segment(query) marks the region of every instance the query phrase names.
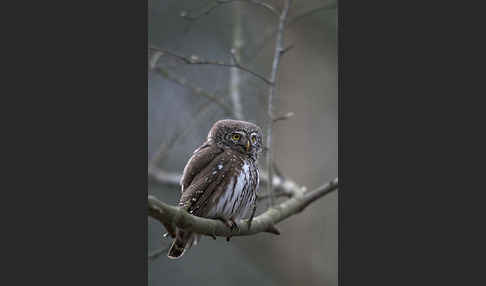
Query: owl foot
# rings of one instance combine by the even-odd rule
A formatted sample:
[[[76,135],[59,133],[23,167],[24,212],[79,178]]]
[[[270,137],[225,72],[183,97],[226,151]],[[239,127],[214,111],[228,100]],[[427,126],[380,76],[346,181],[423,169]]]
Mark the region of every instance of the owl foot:
[[[232,231],[234,230],[239,231],[239,227],[235,221],[234,218],[227,219],[223,218],[219,218],[217,219],[221,221]]]
[[[230,225],[231,223],[231,226],[229,226],[232,232],[235,231],[233,230],[239,231],[239,227],[234,219],[235,218],[230,218],[230,220],[227,220]],[[226,241],[229,242],[231,238],[231,236],[227,236],[229,237],[226,237]]]
[[[239,227],[234,219],[235,218],[230,218],[230,220],[232,223],[231,229],[232,231],[234,230],[238,231],[240,230]]]

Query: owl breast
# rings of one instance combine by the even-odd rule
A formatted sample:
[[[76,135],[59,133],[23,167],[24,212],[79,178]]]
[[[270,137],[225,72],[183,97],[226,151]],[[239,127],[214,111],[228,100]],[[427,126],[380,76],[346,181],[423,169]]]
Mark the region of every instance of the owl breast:
[[[235,170],[236,171],[222,193],[217,197],[213,198],[214,202],[213,206],[208,212],[207,217],[212,218],[218,218],[218,217],[239,219],[245,217],[255,202],[258,183],[259,178],[258,174],[258,170],[252,162],[244,160]]]

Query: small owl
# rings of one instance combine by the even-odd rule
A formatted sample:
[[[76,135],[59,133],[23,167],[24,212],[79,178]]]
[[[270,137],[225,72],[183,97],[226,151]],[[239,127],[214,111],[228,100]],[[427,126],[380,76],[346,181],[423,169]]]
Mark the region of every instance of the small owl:
[[[257,164],[257,158],[262,149],[262,133],[261,128],[254,124],[249,122],[233,120],[220,120],[215,123],[211,129],[205,142],[198,148],[194,152],[184,169],[180,184],[182,191],[179,206],[185,209],[191,214],[202,217],[222,220],[230,227],[237,227],[235,220],[243,218],[255,210],[256,204],[256,195],[259,184],[259,174]],[[177,228],[175,239],[168,253],[168,258],[175,259],[181,257],[185,251],[198,242],[199,235]]]

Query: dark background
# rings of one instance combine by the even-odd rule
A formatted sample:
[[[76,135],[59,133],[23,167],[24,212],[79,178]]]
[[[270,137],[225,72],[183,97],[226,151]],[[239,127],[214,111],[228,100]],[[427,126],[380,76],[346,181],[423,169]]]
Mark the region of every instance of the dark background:
[[[289,13],[290,24],[285,33],[285,46],[294,45],[281,59],[276,96],[273,101],[275,114],[296,113],[291,119],[274,123],[273,139],[274,157],[282,172],[297,183],[312,189],[338,176],[338,88],[337,61],[337,11],[335,2],[321,1],[294,1]],[[279,224],[282,235],[261,234],[245,237],[235,237],[229,244],[222,237],[215,241],[205,238],[177,261],[167,259],[166,253],[148,263],[149,285],[193,285],[201,282],[216,285],[294,285],[302,283],[306,285],[338,285],[338,193],[334,192],[316,202],[303,212]],[[154,51],[149,52],[148,93],[148,158],[150,162],[162,148],[164,156],[155,163],[157,167],[169,172],[181,173],[193,150],[204,141],[211,126],[217,120],[235,117],[193,90],[199,88],[220,98],[232,107],[231,69],[224,67],[186,65],[173,57],[161,56],[153,66]],[[238,2],[221,6],[193,22],[180,17],[181,11],[194,15],[212,1],[149,1],[149,46],[154,46],[190,57],[195,54],[200,58],[230,62],[230,50],[239,43],[241,48],[241,64],[269,78],[275,40],[271,35],[279,19],[260,6]],[[244,118],[261,126],[266,134],[268,86],[257,78],[242,72],[238,86]],[[181,195],[178,186],[168,186],[149,176],[149,193],[174,206]],[[149,218],[148,241],[149,253],[168,246],[171,241],[160,238],[165,231],[162,225]],[[267,208],[267,201],[259,204],[259,212]],[[307,14],[311,10],[323,7],[329,8]],[[265,167],[265,158],[261,157],[259,165]],[[280,7],[280,1],[268,2]]]

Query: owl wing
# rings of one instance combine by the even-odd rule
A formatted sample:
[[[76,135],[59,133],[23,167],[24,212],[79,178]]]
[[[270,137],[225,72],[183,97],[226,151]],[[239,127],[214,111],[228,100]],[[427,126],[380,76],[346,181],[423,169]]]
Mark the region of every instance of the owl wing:
[[[189,186],[185,188],[180,200],[179,205],[187,209],[189,212],[199,216],[205,216],[221,195],[227,188],[235,174],[241,167],[241,162],[225,152],[223,152],[218,155],[195,175]]]
[[[183,173],[180,183],[181,187],[181,191],[184,192],[189,186],[193,180],[195,176],[201,172],[210,163],[220,154],[224,151],[215,145],[210,143],[206,143],[202,145],[202,146],[195,150],[185,167]]]

